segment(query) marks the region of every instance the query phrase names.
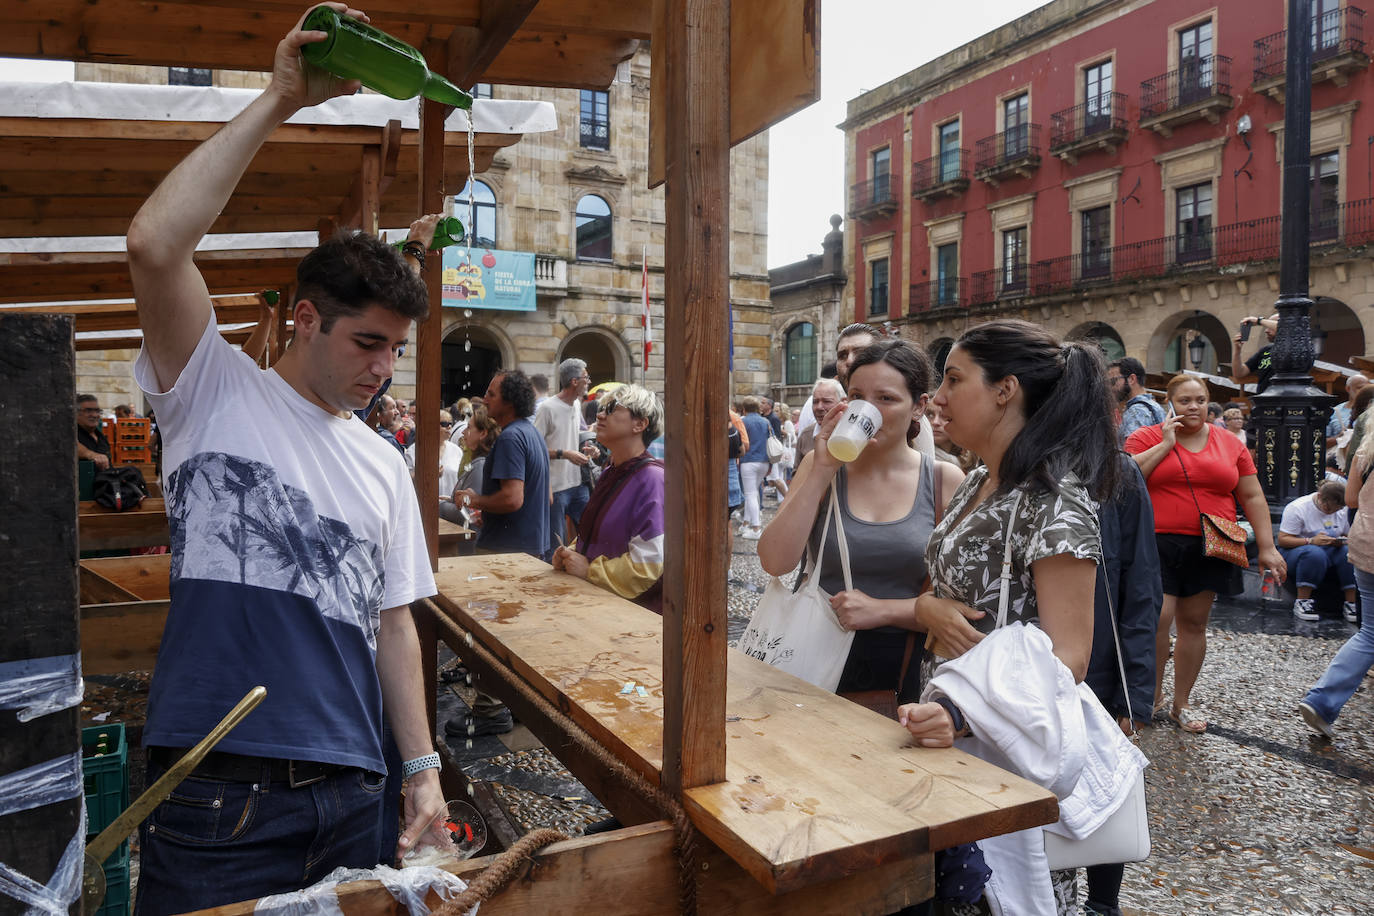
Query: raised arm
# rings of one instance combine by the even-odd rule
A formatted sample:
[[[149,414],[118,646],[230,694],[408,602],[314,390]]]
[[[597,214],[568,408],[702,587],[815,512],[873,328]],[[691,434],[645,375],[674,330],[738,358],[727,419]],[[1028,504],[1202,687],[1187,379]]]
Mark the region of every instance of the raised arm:
[[[771,575],[780,576],[795,568],[805,552],[807,541],[818,513],[825,512],[825,501],[831,485],[840,467],[840,462],[830,454],[825,440],[833,431],[845,408],[843,401],[819,421],[815,447],[802,461],[795,474],[787,497],[780,506],[774,520],[764,530],[758,542],[757,551],[761,567]]]
[[[326,33],[300,30],[300,21],[277,46],[271,83],[249,106],[188,156],[162,182],[132,220],[127,241],[131,276],[144,339],[159,385],[165,390],[176,382],[209,321],[211,305],[208,290],[192,259],[197,245],[223,209],[247,167],[271,132],[295,111],[359,89],[357,81],[343,82],[305,64],[299,53],[300,46],[325,39]],[[337,2],[327,4],[343,13],[366,21],[366,15]]]

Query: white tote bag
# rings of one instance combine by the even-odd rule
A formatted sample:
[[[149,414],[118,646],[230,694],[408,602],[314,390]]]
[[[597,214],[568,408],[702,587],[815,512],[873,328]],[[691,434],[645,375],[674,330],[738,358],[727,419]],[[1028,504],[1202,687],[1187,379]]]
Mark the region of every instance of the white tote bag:
[[[738,644],[739,650],[832,693],[838,685],[854,636],[853,631],[843,629],[830,605],[830,595],[820,588],[819,562],[808,548],[807,565],[801,586],[794,593],[778,577],[772,577]],[[846,540],[835,491],[832,486],[821,541],[823,551],[831,520],[835,520],[845,590],[853,589]]]

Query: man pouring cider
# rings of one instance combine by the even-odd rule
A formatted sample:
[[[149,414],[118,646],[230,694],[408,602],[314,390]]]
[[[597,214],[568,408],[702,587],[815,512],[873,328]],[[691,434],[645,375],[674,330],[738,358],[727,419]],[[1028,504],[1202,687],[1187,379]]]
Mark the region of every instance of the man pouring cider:
[[[304,64],[300,49],[327,36],[298,25],[277,46],[269,88],[172,171],[138,212],[127,235],[129,261],[144,342],[134,371],[161,425],[173,556],[170,609],[150,690],[145,741],[151,782],[201,738],[255,685],[267,686],[266,700],[220,743],[143,825],[137,909],[144,916],[201,909],[309,886],[338,866],[370,868],[410,848],[444,802],[422,693],[419,644],[408,604],[435,592],[415,494],[401,456],[352,413],[366,406],[389,376],[414,321],[427,315],[427,293],[416,273],[438,216],[415,221],[403,254],[368,234],[339,235],[310,252],[297,267],[292,347],[266,372],[222,339],[194,253],[268,135],[295,112],[359,88]],[[404,762],[406,827],[395,847],[382,850],[385,773],[382,739],[384,713]],[[365,21],[362,13],[331,2],[337,12]]]

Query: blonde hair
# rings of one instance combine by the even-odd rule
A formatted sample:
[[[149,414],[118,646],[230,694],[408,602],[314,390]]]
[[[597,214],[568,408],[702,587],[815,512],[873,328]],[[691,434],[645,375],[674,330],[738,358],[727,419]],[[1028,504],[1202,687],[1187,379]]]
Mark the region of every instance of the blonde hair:
[[[646,446],[663,433],[664,414],[662,406],[657,396],[647,389],[637,385],[627,384],[611,390],[603,391],[597,401],[603,410],[612,399],[618,406],[624,406],[632,416],[646,421],[646,427],[642,434],[642,440]]]
[[[1210,396],[1206,383],[1201,378],[1181,373],[1172,378],[1168,383],[1166,387],[1166,398],[1171,401],[1174,397],[1176,389],[1187,383],[1193,383],[1199,385],[1202,389],[1205,396]]]
[[[1369,467],[1374,459],[1374,436],[1366,429],[1366,433],[1359,446],[1355,454],[1350,468],[1352,476],[1356,471],[1356,466],[1361,470]]]

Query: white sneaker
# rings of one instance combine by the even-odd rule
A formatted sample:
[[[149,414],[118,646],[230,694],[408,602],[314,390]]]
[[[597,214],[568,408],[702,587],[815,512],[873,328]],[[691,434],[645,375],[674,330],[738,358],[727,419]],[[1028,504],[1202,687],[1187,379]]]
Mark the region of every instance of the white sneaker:
[[[1352,624],[1358,623],[1358,611],[1355,602],[1346,601],[1343,605],[1343,615],[1346,621]]]
[[[1328,739],[1334,739],[1334,732],[1330,723],[1326,722],[1314,708],[1306,702],[1300,702],[1299,707],[1299,712],[1305,723],[1315,731]]]
[[[1293,616],[1298,620],[1313,621],[1320,619],[1320,615],[1314,611],[1314,599],[1310,598],[1299,598],[1295,600],[1292,611]]]
[[[758,540],[761,536],[762,529],[759,527],[747,527],[742,531],[740,536],[744,539],[753,540]]]

